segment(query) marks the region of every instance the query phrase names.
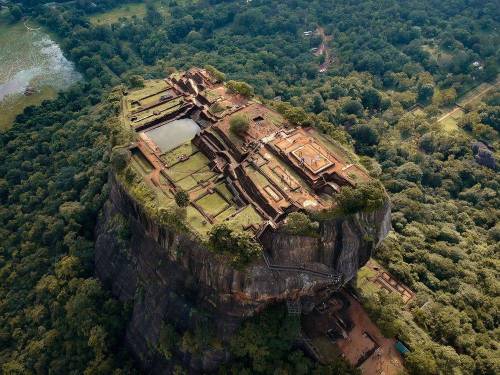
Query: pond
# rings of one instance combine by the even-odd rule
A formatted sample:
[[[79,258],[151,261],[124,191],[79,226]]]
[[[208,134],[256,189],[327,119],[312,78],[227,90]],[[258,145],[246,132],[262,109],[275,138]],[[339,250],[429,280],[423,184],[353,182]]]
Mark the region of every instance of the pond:
[[[0,131],[9,128],[15,118],[26,106],[39,104],[44,100],[54,98],[58,91],[66,89],[82,77],[76,71],[73,64],[65,58],[59,46],[50,36],[37,26],[20,23],[12,24],[0,23]]]
[[[193,139],[201,130],[198,124],[191,119],[187,118],[173,121],[162,125],[151,130],[145,132],[149,138],[151,138],[158,146],[162,152],[167,152]]]

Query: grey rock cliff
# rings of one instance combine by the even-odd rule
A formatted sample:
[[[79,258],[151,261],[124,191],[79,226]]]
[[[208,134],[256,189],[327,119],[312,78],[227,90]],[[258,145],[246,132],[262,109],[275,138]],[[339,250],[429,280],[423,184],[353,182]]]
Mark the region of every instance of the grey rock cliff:
[[[372,213],[360,213],[343,218],[322,222],[319,237],[292,236],[280,233],[267,233],[263,238],[266,257],[258,260],[244,271],[237,271],[189,236],[175,233],[167,228],[162,227],[146,215],[142,208],[111,175],[110,181],[111,192],[96,228],[96,246],[95,259],[97,275],[112,291],[115,296],[121,300],[132,304],[133,308],[126,336],[127,344],[146,371],[153,373],[169,373],[169,362],[156,350],[162,322],[170,322],[180,329],[193,329],[199,320],[208,318],[216,329],[217,337],[224,341],[229,338],[244,318],[260,311],[271,303],[311,295],[322,289],[339,287],[355,277],[357,270],[366,263],[373,251],[390,229],[390,209],[389,204]],[[214,370],[226,357],[224,350],[207,352],[195,357],[187,355],[179,350],[173,355],[180,361],[190,366],[194,372]],[[129,234],[126,240],[120,238],[117,217],[127,224]]]

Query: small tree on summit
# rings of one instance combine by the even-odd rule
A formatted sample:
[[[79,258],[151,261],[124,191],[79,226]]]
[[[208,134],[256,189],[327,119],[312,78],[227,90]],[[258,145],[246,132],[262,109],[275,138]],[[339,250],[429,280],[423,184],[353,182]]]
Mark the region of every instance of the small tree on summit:
[[[299,235],[310,236],[315,235],[318,227],[318,222],[312,222],[310,218],[305,214],[301,212],[293,212],[288,215],[283,226],[284,231],[292,235]]]
[[[352,188],[347,186],[342,188],[341,192],[336,197],[339,209],[345,214],[351,214],[362,211],[372,211],[382,207],[387,199],[387,196],[383,187],[379,181],[374,180],[367,183],[358,184],[357,188]]]
[[[227,82],[226,86],[229,91],[235,93],[237,93],[247,98],[251,98],[254,94],[254,90],[252,86],[251,86],[245,82],[231,80]]]
[[[175,199],[176,203],[179,207],[184,207],[188,206],[189,202],[189,197],[188,193],[183,190],[179,190],[175,195]]]
[[[226,256],[233,267],[240,270],[256,259],[262,252],[262,246],[257,242],[252,234],[241,230],[236,230],[225,224],[217,224],[210,230],[208,245],[213,252]]]
[[[222,82],[226,79],[225,74],[220,71],[213,66],[212,65],[209,65],[205,66],[205,68],[218,82]]]
[[[229,120],[230,126],[230,131],[239,136],[241,136],[248,130],[249,126],[249,122],[248,118],[242,115],[237,115],[233,117]]]

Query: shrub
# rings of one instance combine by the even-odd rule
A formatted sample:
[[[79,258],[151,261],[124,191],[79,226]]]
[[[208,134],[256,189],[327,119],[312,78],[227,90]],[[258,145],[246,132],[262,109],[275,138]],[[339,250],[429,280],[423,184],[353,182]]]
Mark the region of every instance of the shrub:
[[[215,114],[220,113],[224,111],[224,107],[220,104],[217,102],[210,106],[210,112],[214,113]]]
[[[179,232],[187,232],[188,230],[185,222],[187,213],[185,208],[180,207],[167,208],[169,209],[160,208],[157,213],[159,223],[175,230]]]
[[[257,242],[252,234],[239,230],[235,230],[224,224],[220,224],[214,226],[210,232],[209,237],[209,248],[216,253],[221,254],[229,258],[232,266],[238,269],[242,269],[262,253],[262,246]]]
[[[242,115],[235,115],[237,116],[233,116],[230,120],[230,131],[239,136],[241,136],[248,130],[249,126],[249,122],[248,118]]]

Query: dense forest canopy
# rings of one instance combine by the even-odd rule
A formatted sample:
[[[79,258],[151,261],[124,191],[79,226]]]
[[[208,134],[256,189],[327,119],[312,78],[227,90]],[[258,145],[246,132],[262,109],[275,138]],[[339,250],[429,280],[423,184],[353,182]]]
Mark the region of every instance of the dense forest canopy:
[[[299,123],[316,126],[333,139],[360,154],[363,163],[391,194],[393,231],[377,255],[390,271],[418,293],[408,321],[397,315],[391,322],[383,319],[386,306],[378,300],[371,301],[370,310],[388,332],[399,334],[413,349],[407,360],[408,371],[417,374],[494,374],[500,372],[498,325],[499,268],[498,264],[500,181],[495,165],[481,165],[472,142],[479,141],[498,159],[498,132],[500,128],[500,91],[493,89],[476,103],[468,102],[455,130],[446,130],[436,119],[471,89],[484,82],[495,82],[500,66],[499,2],[475,0],[385,0],[195,1],[165,0],[147,3],[145,17],[132,16],[111,24],[93,24],[90,16],[124,3],[115,0],[62,2],[28,0],[8,7],[13,14],[31,16],[58,36],[66,55],[87,79],[53,101],[25,110],[10,131],[0,135],[0,362],[3,373],[116,374],[135,371],[120,343],[128,309],[117,302],[93,276],[93,231],[98,212],[107,196],[106,177],[110,149],[117,138],[110,125],[118,108],[109,90],[118,84],[139,85],[142,78],[162,77],[176,69],[210,64],[226,74],[227,78],[249,82],[264,101],[280,96],[282,109]],[[313,365],[298,355],[288,357],[282,352],[257,364],[249,349],[253,326],[264,323],[257,319],[244,326],[231,348],[236,361],[225,370],[272,373],[268,361],[278,360],[284,371],[296,366],[313,372]],[[332,38],[327,45],[334,58],[326,73],[318,73],[322,58],[310,52],[322,42],[317,36],[307,37],[302,33],[320,27]],[[258,337],[264,345],[273,345],[274,328],[269,330],[270,337]],[[275,325],[281,319],[278,311],[275,318],[267,316]],[[158,4],[163,4],[169,12],[159,12]],[[319,374],[335,371],[314,368]],[[423,110],[411,111],[417,103]]]

